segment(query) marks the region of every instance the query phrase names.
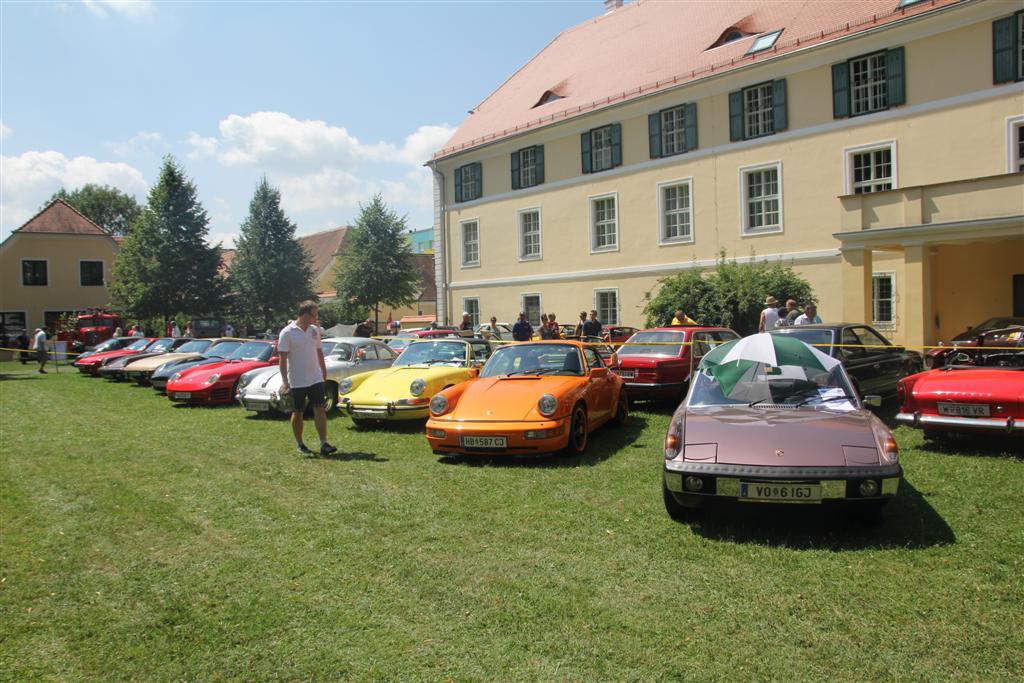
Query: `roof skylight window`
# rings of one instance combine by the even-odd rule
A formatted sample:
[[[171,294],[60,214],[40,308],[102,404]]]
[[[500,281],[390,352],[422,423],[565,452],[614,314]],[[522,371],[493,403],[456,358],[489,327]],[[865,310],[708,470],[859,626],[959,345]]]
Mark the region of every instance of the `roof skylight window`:
[[[897,7],[899,9],[916,4],[924,0],[899,0]]]
[[[766,50],[774,46],[778,38],[782,32],[782,29],[772,32],[763,34],[754,40],[752,44],[746,53],[747,55]]]

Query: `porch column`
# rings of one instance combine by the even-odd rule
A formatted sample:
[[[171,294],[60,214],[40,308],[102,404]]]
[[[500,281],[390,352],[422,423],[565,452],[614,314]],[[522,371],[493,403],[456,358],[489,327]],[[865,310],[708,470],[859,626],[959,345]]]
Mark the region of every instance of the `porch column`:
[[[872,314],[872,251],[863,247],[842,247],[841,279],[843,296],[842,305],[842,320],[850,322],[870,322]],[[832,321],[837,319],[836,313],[829,313],[826,308],[823,315]]]
[[[935,335],[934,314],[932,303],[932,287],[931,258],[928,247],[919,244],[904,246],[904,281],[902,289],[904,315],[903,326],[905,330],[904,341],[909,346],[933,345]]]

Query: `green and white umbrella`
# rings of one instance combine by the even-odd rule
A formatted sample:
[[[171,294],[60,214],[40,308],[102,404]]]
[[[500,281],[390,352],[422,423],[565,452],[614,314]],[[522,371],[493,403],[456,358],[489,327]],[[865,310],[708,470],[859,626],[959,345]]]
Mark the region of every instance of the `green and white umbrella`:
[[[841,362],[790,335],[774,335],[767,333],[760,333],[727,343],[717,347],[703,357],[699,369],[707,370],[716,379],[725,395],[729,395],[739,380],[757,363],[775,367],[791,367],[829,372]]]

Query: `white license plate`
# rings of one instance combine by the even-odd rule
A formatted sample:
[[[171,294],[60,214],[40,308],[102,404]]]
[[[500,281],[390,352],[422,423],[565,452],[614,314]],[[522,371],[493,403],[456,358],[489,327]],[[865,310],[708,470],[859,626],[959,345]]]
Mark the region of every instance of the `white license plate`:
[[[776,483],[746,482],[740,481],[739,499],[782,502],[821,502],[821,484]]]
[[[352,414],[356,417],[361,418],[379,419],[386,417],[386,411],[362,410],[354,409]]]
[[[460,446],[468,448],[476,448],[503,449],[507,447],[507,438],[503,436],[462,436],[460,439]]]
[[[943,403],[937,403],[938,414],[952,416],[985,417],[990,416],[990,406],[986,404]]]
[[[191,392],[174,392],[174,398],[179,399],[190,399],[192,396]]]
[[[627,370],[619,369],[618,372],[619,376],[625,379],[633,379],[635,376],[635,370]]]
[[[262,412],[269,411],[270,407],[268,403],[252,402],[246,402],[245,405],[246,409],[258,412]]]

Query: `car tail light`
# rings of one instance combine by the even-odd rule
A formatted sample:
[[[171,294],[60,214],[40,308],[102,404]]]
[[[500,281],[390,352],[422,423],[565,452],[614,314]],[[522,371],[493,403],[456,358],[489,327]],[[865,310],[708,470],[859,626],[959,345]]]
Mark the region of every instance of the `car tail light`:
[[[669,430],[665,438],[664,447],[665,459],[670,460],[674,459],[679,455],[682,445],[682,440],[679,433],[679,423],[673,422],[670,426]]]

